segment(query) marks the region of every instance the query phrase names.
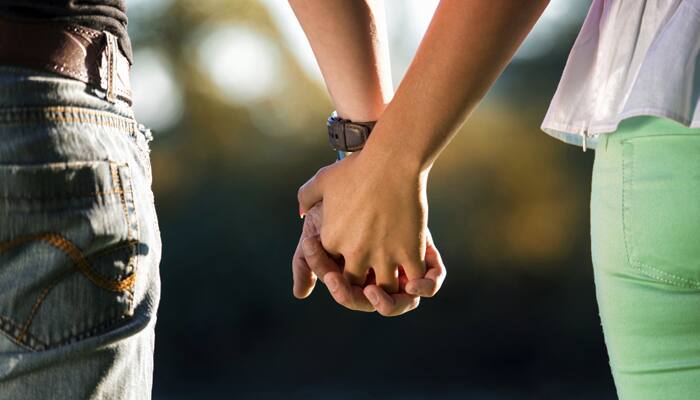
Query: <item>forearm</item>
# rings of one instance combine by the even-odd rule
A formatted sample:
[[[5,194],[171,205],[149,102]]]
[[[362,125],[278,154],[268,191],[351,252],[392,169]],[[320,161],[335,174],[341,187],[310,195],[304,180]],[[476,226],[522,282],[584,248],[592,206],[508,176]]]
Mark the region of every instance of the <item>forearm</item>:
[[[499,75],[545,8],[549,0],[533,0],[525,2],[508,0],[480,1],[442,0],[412,63],[393,100],[384,113],[367,144],[364,153],[371,153],[378,157],[398,159],[421,172],[428,169],[465,119],[482,98]]]
[[[289,2],[308,38],[320,68],[330,95],[338,113],[341,117],[357,121],[373,121],[379,118],[393,95],[386,29],[382,3],[378,0],[290,0]]]

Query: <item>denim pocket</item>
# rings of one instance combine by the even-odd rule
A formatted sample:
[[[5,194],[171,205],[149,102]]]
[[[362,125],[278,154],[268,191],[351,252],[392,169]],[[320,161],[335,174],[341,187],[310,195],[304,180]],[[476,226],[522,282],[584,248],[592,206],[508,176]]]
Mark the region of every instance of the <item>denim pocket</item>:
[[[0,165],[0,330],[18,345],[34,350],[52,348],[98,334],[113,327],[133,312],[133,293],[139,238],[139,230],[129,166],[106,161],[43,164],[39,165]]]
[[[623,141],[623,187],[622,204],[624,237],[628,260],[631,265],[647,276],[659,281],[686,288],[700,288],[700,136],[686,135],[661,135],[634,138]]]

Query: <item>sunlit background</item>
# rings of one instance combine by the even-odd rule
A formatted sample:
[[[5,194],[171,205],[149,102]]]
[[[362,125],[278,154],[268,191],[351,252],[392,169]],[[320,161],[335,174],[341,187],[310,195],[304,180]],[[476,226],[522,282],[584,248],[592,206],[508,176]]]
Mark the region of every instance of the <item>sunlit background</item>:
[[[548,399],[615,399],[595,303],[589,247],[588,205],[592,154],[558,142],[538,130],[590,1],[553,0],[507,70],[432,170],[430,186],[430,227],[448,267],[449,277],[437,298],[424,300],[418,310],[395,319],[347,311],[334,304],[323,285],[305,302],[292,299],[290,262],[301,228],[295,196],[297,187],[322,166],[334,161],[324,133],[324,120],[333,109],[310,48],[285,0],[129,0],[129,30],[136,48],[133,75],[136,115],[156,133],[153,145],[154,187],[165,245],[162,265],[163,295],[158,322],[154,391],[155,399]],[[438,3],[434,0],[385,0],[394,84],[398,86]]]

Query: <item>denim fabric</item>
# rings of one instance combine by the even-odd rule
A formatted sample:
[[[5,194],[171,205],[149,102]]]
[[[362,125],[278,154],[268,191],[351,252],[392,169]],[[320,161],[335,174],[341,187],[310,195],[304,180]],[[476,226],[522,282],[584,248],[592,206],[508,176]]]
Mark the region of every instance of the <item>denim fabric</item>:
[[[80,82],[47,74],[9,67],[0,68],[0,399],[149,399],[151,395],[155,322],[160,290],[159,271],[161,245],[152,193],[147,131],[135,121],[129,107],[124,104],[111,104]]]

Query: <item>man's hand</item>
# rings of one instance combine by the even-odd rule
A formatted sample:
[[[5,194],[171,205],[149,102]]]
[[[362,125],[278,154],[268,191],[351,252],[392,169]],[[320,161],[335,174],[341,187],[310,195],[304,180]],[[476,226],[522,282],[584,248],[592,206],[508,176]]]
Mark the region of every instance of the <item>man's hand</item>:
[[[359,311],[372,312],[376,310],[365,296],[362,287],[350,285],[342,274],[342,266],[328,255],[321,245],[319,235],[322,224],[322,214],[321,203],[312,208],[306,213],[302,233],[292,261],[294,287],[293,292],[295,297],[302,299],[308,297],[314,288],[317,277],[325,283],[335,301],[349,309]]]
[[[396,293],[399,289],[399,276],[401,272],[411,280],[424,277],[426,271],[424,259],[426,250],[427,214],[426,184],[427,172],[418,171],[396,159],[385,159],[381,153],[368,153],[364,150],[322,169],[299,189],[298,197],[301,211],[309,210],[314,204],[322,201],[324,221],[321,228],[321,240],[326,251],[336,257],[342,256],[344,260],[344,277],[353,284],[363,286],[367,284],[370,268],[374,273],[376,283],[389,293]]]
[[[371,273],[366,287],[351,284],[343,275],[342,262],[329,256],[322,246],[318,233],[322,224],[321,203],[307,211],[303,232],[292,262],[294,282],[294,295],[298,298],[306,298],[313,290],[317,276],[325,283],[336,302],[352,310],[369,312],[377,310],[383,316],[396,316],[414,309],[419,305],[419,296],[431,297],[438,291],[446,275],[446,270],[439,253],[433,243],[432,238],[428,231],[426,258],[427,272],[424,277],[409,281],[405,275],[399,276],[401,293],[389,294],[376,284]]]

